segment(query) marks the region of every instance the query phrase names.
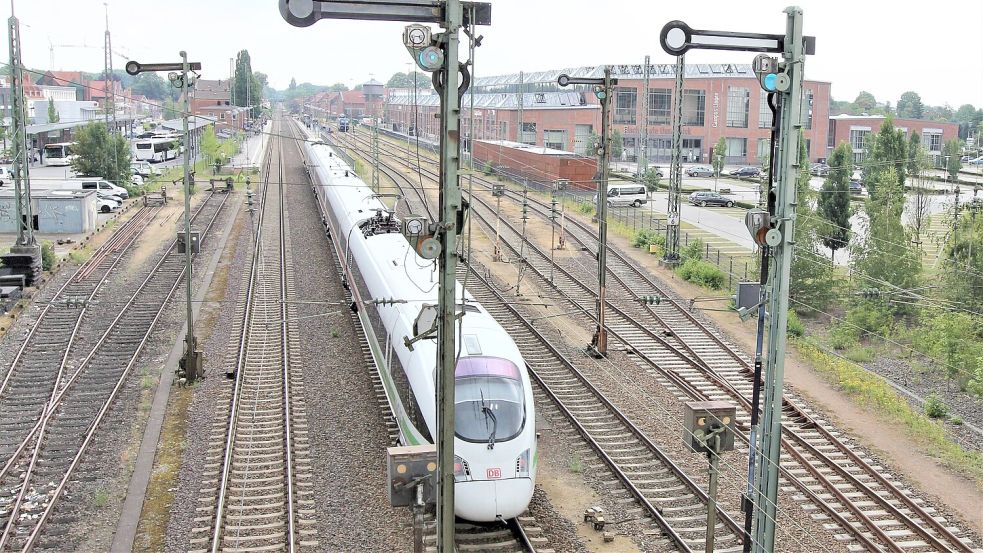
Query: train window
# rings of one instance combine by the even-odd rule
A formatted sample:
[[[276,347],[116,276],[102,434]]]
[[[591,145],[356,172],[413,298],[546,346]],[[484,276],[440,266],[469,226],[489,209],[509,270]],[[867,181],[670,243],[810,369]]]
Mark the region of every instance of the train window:
[[[492,448],[494,443],[515,438],[523,429],[525,420],[524,397],[519,370],[512,362],[502,358],[482,357],[467,357],[459,360],[456,369],[455,400],[455,429],[458,437],[466,441],[478,443],[487,442]]]

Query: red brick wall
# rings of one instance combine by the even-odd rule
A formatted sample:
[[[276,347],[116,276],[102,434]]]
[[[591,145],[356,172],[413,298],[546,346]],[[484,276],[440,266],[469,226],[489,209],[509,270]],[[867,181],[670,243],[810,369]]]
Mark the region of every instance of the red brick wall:
[[[559,178],[569,179],[574,187],[587,189],[593,187],[592,180],[597,170],[596,159],[567,156],[547,155],[482,141],[475,141],[474,146],[475,159],[481,162],[489,162],[498,167],[504,167],[527,178],[543,182],[550,182]]]

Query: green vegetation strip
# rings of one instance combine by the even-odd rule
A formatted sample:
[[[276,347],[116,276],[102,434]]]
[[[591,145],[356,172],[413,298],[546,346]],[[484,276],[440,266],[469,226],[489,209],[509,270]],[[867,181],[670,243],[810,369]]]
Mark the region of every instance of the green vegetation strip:
[[[950,440],[942,425],[917,411],[886,382],[880,377],[869,372],[862,367],[826,352],[809,339],[793,339],[797,351],[828,381],[832,383],[862,406],[869,407],[888,420],[895,421],[903,425],[909,430],[908,435],[930,455],[937,458],[947,467],[976,481],[978,485],[983,485],[983,454],[965,449]]]

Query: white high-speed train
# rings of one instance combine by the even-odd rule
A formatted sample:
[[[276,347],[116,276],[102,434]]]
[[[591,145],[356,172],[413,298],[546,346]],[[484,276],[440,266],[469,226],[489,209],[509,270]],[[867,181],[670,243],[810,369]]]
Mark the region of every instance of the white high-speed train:
[[[430,329],[436,313],[438,275],[435,264],[418,256],[400,231],[400,223],[376,194],[327,145],[304,142],[307,162],[324,221],[345,252],[352,274],[363,304],[356,307],[367,315],[375,339],[376,357],[383,359],[383,381],[405,445],[432,443],[436,430],[436,342],[432,337],[418,340],[408,347],[406,342]],[[515,517],[527,509],[534,489],[537,449],[533,397],[523,358],[511,337],[469,293],[457,308],[465,314],[459,319],[460,353],[455,375],[455,513],[463,519],[485,522]],[[400,303],[366,303],[373,300],[395,300]],[[461,298],[462,286],[458,282],[456,297]]]

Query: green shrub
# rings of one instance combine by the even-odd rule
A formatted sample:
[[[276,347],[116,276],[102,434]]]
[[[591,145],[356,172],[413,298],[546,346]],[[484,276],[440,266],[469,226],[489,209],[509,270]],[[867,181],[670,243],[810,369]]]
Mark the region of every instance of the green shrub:
[[[41,245],[41,249],[42,269],[49,272],[57,261],[57,257],[54,251],[52,242],[48,241],[43,241]]]
[[[948,413],[948,406],[935,394],[933,393],[928,396],[924,407],[926,415],[934,419],[943,419],[947,417]]]
[[[698,239],[694,239],[681,249],[680,253],[682,260],[702,260],[704,255],[705,249],[702,240]]]
[[[787,323],[787,331],[789,335],[796,337],[802,337],[805,333],[805,327],[799,318],[795,310],[791,308],[788,312]]]
[[[861,303],[847,312],[846,319],[847,323],[854,326],[859,338],[872,336],[887,337],[891,335],[894,322],[894,317],[890,308],[883,304],[868,301]]]
[[[593,204],[584,202],[585,203],[579,203],[576,208],[579,213],[586,215],[593,215],[595,212],[595,207]]]
[[[856,363],[863,363],[871,361],[874,357],[874,349],[867,347],[863,347],[857,344],[848,349],[844,355],[848,359]]]
[[[724,272],[712,264],[696,259],[688,259],[678,268],[678,272],[683,279],[708,288],[716,290],[722,288],[725,282],[725,276]]]
[[[494,166],[490,161],[486,161],[482,166],[482,172],[486,175],[492,175],[494,172]]]
[[[841,323],[834,326],[830,332],[829,345],[836,350],[845,350],[858,344],[860,330],[848,324]]]
[[[663,247],[665,243],[665,238],[663,234],[656,230],[652,229],[641,229],[632,237],[632,246],[636,248],[643,248],[647,249],[650,245],[655,244]]]

